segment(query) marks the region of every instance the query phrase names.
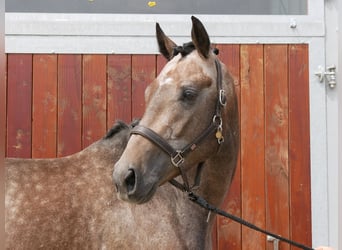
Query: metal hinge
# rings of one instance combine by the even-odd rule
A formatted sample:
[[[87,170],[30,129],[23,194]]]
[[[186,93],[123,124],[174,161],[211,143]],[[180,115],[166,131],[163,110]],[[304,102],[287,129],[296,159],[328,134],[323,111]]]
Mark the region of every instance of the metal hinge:
[[[329,67],[327,67],[327,71],[326,72],[322,66],[320,66],[319,65],[318,70],[319,71],[315,72],[315,75],[319,77],[319,81],[322,82],[324,82],[324,79],[326,79],[328,84],[330,88],[335,88],[336,84],[336,67],[337,66],[333,65]]]
[[[277,239],[269,235],[267,235],[267,241],[272,242],[273,242],[273,249],[275,250],[279,250],[279,239]]]

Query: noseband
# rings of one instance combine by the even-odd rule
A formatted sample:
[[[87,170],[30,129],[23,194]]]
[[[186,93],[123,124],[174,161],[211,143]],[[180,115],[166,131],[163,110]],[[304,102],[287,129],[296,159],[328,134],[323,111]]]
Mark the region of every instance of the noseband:
[[[190,188],[186,174],[182,168],[182,164],[184,163],[186,155],[196,149],[198,145],[204,141],[208,136],[214,133],[216,138],[219,146],[224,140],[222,133],[222,109],[226,104],[226,99],[225,92],[222,86],[222,71],[220,62],[216,58],[215,65],[217,73],[217,91],[218,95],[216,105],[215,113],[209,126],[197,137],[190,143],[181,149],[175,149],[163,138],[151,129],[141,125],[138,125],[133,128],[130,133],[133,134],[142,136],[151,141],[166,153],[170,156],[171,162],[174,166],[180,170],[181,175],[183,179],[183,185],[179,183],[175,180],[170,180],[170,183],[183,190],[189,192],[194,188],[194,186]],[[195,180],[195,185],[199,184],[199,179],[203,164],[203,163],[199,163]]]

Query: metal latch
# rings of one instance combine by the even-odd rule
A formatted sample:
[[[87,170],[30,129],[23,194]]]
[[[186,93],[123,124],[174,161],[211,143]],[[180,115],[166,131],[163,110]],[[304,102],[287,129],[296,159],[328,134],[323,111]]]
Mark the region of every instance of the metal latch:
[[[315,75],[319,77],[319,81],[322,82],[323,82],[326,77],[326,79],[328,84],[330,88],[334,88],[336,85],[336,67],[337,66],[333,65],[329,67],[327,67],[327,71],[324,71],[324,68],[321,66],[318,67],[318,71],[314,73],[316,74]]]
[[[272,242],[273,242],[273,249],[275,250],[279,250],[279,239],[274,238],[273,236],[267,235],[267,241]]]

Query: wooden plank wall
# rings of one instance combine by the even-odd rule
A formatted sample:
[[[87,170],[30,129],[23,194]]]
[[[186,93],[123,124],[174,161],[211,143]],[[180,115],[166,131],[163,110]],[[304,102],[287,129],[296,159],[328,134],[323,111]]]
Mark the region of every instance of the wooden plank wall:
[[[311,240],[310,161],[308,67],[308,45],[223,45],[219,44],[220,58],[228,67],[235,80],[236,89],[239,97],[241,129],[241,147],[237,170],[229,193],[222,208],[255,224],[260,227],[309,245]],[[7,105],[6,156],[11,157],[22,157],[26,158],[59,157],[71,154],[80,150],[103,136],[117,118],[127,122],[142,115],[144,110],[144,90],[160,71],[166,61],[161,56],[153,55],[55,55],[33,54],[7,54]],[[214,249],[258,250],[273,249],[272,243],[267,242],[265,236],[219,216],[214,234]],[[280,242],[280,250],[297,249]]]

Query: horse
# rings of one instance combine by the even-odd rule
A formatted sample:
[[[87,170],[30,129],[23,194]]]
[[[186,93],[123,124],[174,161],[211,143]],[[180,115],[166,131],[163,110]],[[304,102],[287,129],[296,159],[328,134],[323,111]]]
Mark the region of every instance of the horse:
[[[167,227],[164,238],[157,243],[151,241],[146,248],[171,249],[211,249],[212,245],[211,232],[213,227],[215,216],[188,200],[188,194],[197,194],[218,208],[222,203],[230,185],[235,172],[239,147],[239,126],[237,97],[232,78],[227,68],[217,57],[218,49],[212,48],[209,36],[204,26],[198,18],[192,16],[191,41],[179,46],[165,34],[157,22],[156,27],[156,34],[160,53],[167,59],[167,63],[155,80],[150,83],[145,92],[145,111],[138,125],[131,130],[131,135],[126,147],[121,156],[114,166],[113,177],[119,199],[142,207],[156,203],[163,204],[163,216],[158,212],[159,221],[155,220],[155,232],[159,233]],[[127,248],[134,247],[134,243],[128,242]],[[150,236],[152,232],[146,231],[146,237]],[[137,230],[133,226],[125,230]],[[168,222],[172,225],[165,226]],[[131,213],[128,217],[135,215]]]
[[[193,186],[179,184],[182,179],[187,177],[195,183],[200,184],[196,192],[219,207],[228,189],[234,174],[239,142],[238,117],[237,102],[232,79],[224,65],[220,63],[210,47],[209,38],[203,25],[197,18],[192,17],[193,25],[192,42],[179,47],[168,38],[157,23],[156,30],[160,51],[169,61],[155,81],[150,84],[145,93],[147,106],[145,113],[138,126],[136,122],[129,126],[119,122],[101,139],[80,152],[73,155],[56,159],[6,159],[5,202],[5,215],[6,249],[196,249],[211,249],[211,231],[215,215],[208,216],[207,212],[189,201],[184,191],[195,190]],[[191,151],[185,160],[183,156],[184,152],[177,151],[171,160],[152,142],[141,136],[145,130],[149,131],[147,126],[162,135],[167,142],[160,141],[162,147],[181,147],[197,136],[187,151]],[[197,135],[206,125],[205,134]],[[171,162],[178,165],[178,169],[173,168]],[[221,86],[216,89],[217,81]]]

